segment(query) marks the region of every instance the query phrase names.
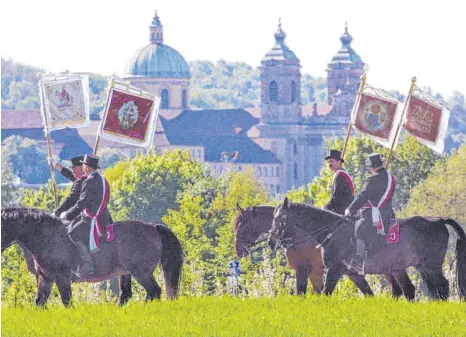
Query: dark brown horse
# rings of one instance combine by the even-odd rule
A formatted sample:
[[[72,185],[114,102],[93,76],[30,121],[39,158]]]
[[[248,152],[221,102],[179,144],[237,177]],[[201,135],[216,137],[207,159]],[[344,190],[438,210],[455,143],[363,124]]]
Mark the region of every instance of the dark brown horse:
[[[160,299],[161,289],[154,278],[153,273],[157,265],[161,264],[165,281],[165,293],[167,298],[172,299],[177,298],[183,262],[183,251],[179,241],[170,229],[162,225],[153,225],[135,221],[115,222],[114,227],[114,241],[106,242],[104,236],[101,240],[100,251],[93,255],[95,270],[95,275],[90,277],[77,279],[73,273],[80,262],[75,247],[68,237],[66,229],[61,220],[39,210],[25,208],[13,207],[1,210],[1,246],[2,252],[12,244],[17,243],[31,252],[35,260],[35,266],[38,282],[38,289],[35,300],[37,305],[43,305],[47,302],[53,283],[56,283],[64,305],[68,306],[72,297],[71,282],[99,282],[119,275],[121,293],[119,299],[120,306],[124,304],[132,297],[131,282],[132,276],[144,287],[147,292],[146,300]]]
[[[308,278],[311,283],[316,293],[321,293],[324,287],[324,266],[321,248],[317,248],[317,242],[306,233],[301,230],[299,237],[295,242],[287,246],[285,253],[289,266],[296,271],[296,287],[298,296],[307,292]],[[244,209],[237,205],[237,212],[234,224],[234,228],[236,235],[235,243],[236,253],[238,257],[243,257],[249,254],[259,236],[263,234],[268,234],[272,227],[274,207],[270,206],[257,206]],[[371,295],[373,294],[367,282],[364,277],[353,273],[349,273],[349,277],[361,290],[364,294]]]
[[[460,296],[466,299],[466,234],[459,224],[450,218],[430,218],[418,216],[400,220],[400,242],[395,244],[376,243],[368,252],[365,267],[365,274],[386,274],[392,282],[392,294],[396,297],[401,296],[401,290],[407,299],[412,300],[415,296],[415,289],[406,272],[406,268],[413,266],[419,271],[428,290],[428,295],[434,299],[447,299],[449,295],[449,284],[443,274],[442,267],[448,246],[449,234],[446,225],[450,226],[456,231],[457,281]],[[282,244],[299,238],[298,230],[304,230],[308,235],[312,235],[318,242],[324,245],[324,263],[328,269],[325,287],[330,294],[343,273],[342,260],[350,254],[352,249],[351,240],[354,230],[353,225],[338,214],[303,204],[291,204],[286,197],[284,202],[275,209],[274,214],[273,226],[269,238],[272,248],[276,248],[277,244]]]

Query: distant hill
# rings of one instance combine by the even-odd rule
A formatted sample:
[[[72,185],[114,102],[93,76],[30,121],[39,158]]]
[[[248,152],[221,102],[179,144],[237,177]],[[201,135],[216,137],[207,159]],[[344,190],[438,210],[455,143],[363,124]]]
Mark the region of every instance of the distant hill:
[[[242,62],[227,62],[223,59],[214,63],[210,61],[193,61],[189,62],[192,75],[190,93],[191,98],[190,105],[192,109],[248,108],[260,106],[260,70]],[[44,71],[43,69],[19,63],[12,60],[2,58],[1,88],[2,109],[36,109],[40,107],[40,103],[38,95],[38,81],[37,74]],[[455,90],[447,100],[429,88],[430,94],[447,106],[451,112],[447,144],[447,148],[457,147],[462,143],[466,143],[466,108],[465,95]],[[301,99],[303,105],[313,102],[322,103],[327,102],[327,79],[320,77],[314,77],[308,74],[302,74],[301,83]],[[105,90],[109,77],[96,74],[90,74],[90,98],[91,116],[96,117],[102,109],[105,99]],[[404,96],[396,91],[390,93],[401,100]]]

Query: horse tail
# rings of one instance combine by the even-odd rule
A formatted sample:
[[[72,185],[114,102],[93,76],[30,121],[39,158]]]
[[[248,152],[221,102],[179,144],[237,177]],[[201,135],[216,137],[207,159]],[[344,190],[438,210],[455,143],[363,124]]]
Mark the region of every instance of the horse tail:
[[[461,298],[466,300],[466,235],[464,229],[454,220],[450,218],[444,218],[445,223],[449,225],[456,231],[457,235],[456,249],[457,263],[457,268],[456,273],[458,290]]]
[[[178,296],[179,286],[184,257],[183,256],[183,250],[180,242],[173,232],[168,227],[161,225],[157,225],[156,227],[161,238],[163,247],[161,261],[165,282],[165,293],[167,298],[174,299]]]

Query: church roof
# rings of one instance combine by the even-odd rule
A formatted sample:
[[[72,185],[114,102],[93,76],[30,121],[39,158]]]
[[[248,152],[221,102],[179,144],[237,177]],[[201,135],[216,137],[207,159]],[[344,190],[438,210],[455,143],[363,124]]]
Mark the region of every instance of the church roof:
[[[1,137],[2,141],[11,136],[19,136],[41,142],[46,140],[43,129],[41,112],[38,108],[37,110],[2,110],[1,117],[2,124]],[[88,144],[78,133],[79,129],[71,128],[56,130],[51,132],[50,136],[52,144],[57,144],[60,149],[59,156],[61,159],[68,160],[72,157],[92,152],[92,148]],[[94,137],[95,140],[95,132]]]
[[[226,151],[230,152],[239,151],[236,163],[281,163],[271,151],[264,149],[247,136],[247,131],[260,121],[243,109],[222,109],[220,110],[208,110],[186,111],[182,112],[177,118],[170,120],[161,119],[166,136],[170,145],[204,146],[205,152],[205,160],[209,162],[220,162],[222,152]]]
[[[275,44],[271,50],[267,52],[261,62],[276,61],[291,61],[299,65],[299,60],[293,51],[287,46],[285,42],[286,34],[281,28],[281,23],[279,19],[278,29],[274,35],[275,39]]]
[[[363,63],[360,56],[355,52],[351,45],[352,40],[353,40],[352,36],[348,32],[348,28],[345,24],[345,31],[343,35],[342,35],[340,39],[342,43],[342,47],[340,49],[337,53],[332,59],[328,67],[338,66],[340,64],[345,64],[350,65],[355,64],[359,65]]]
[[[176,50],[163,43],[163,27],[156,12],[150,27],[150,43],[136,51],[129,60],[125,69],[125,76],[130,77],[171,78],[191,78],[189,66],[183,56]]]

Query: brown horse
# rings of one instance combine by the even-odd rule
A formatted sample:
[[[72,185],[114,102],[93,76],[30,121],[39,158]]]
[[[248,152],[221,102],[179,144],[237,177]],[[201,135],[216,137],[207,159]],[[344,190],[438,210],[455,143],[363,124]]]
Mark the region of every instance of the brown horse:
[[[321,248],[317,248],[317,242],[302,230],[299,240],[296,240],[294,244],[287,246],[285,253],[289,266],[296,271],[296,287],[298,296],[307,292],[308,278],[311,283],[316,293],[321,293],[324,287],[324,272],[325,272]],[[235,245],[237,257],[243,257],[248,255],[260,235],[269,233],[272,227],[274,207],[270,206],[257,206],[244,209],[237,203],[237,212],[234,224],[234,228],[236,235]],[[354,273],[347,274],[353,282],[357,285],[362,292],[369,295],[373,294],[365,278]]]
[[[71,282],[99,282],[119,275],[121,292],[118,304],[123,305],[132,297],[131,278],[133,277],[144,287],[147,292],[146,300],[160,299],[161,289],[154,278],[153,273],[157,265],[161,264],[165,281],[165,293],[167,298],[172,299],[177,298],[183,262],[183,251],[179,241],[170,229],[162,225],[153,225],[135,221],[115,222],[114,227],[114,239],[109,242],[102,238],[99,252],[93,255],[95,270],[95,275],[90,277],[76,278],[73,272],[80,262],[75,247],[68,237],[66,229],[60,219],[38,210],[25,208],[13,207],[1,210],[1,246],[2,252],[16,242],[31,252],[35,260],[35,266],[38,282],[38,289],[35,300],[37,305],[45,305],[50,294],[53,283],[56,283],[64,305],[69,306],[72,295]]]

